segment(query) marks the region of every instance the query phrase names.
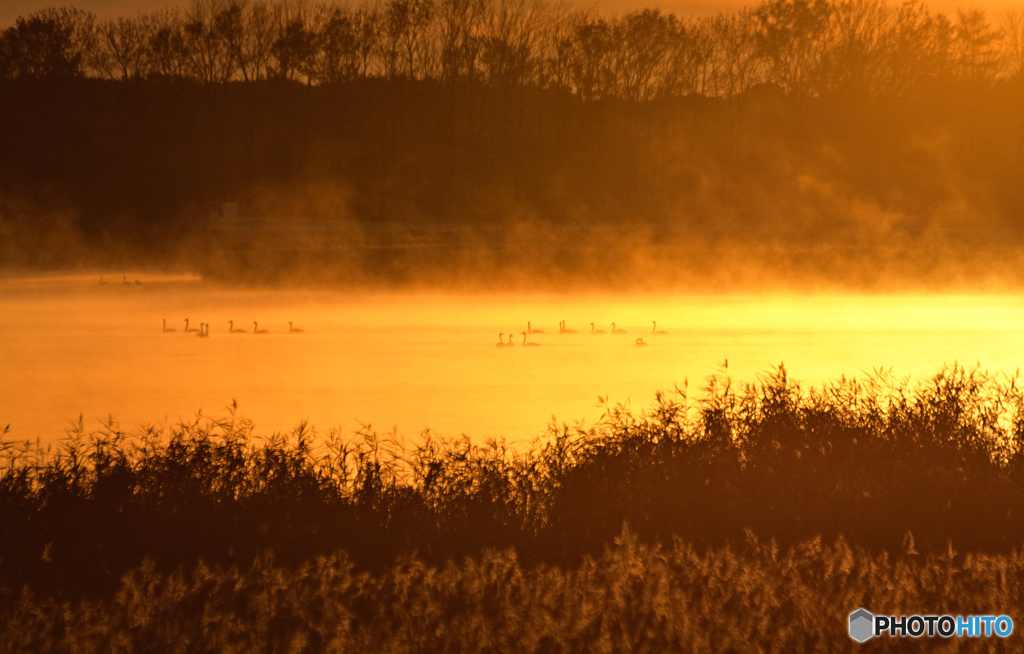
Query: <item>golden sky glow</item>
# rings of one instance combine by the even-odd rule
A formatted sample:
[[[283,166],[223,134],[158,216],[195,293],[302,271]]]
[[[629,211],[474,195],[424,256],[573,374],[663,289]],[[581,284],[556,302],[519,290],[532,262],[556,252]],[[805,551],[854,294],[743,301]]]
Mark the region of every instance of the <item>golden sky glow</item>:
[[[670,0],[657,0],[650,2],[639,0],[597,0],[590,5],[602,10],[627,11],[632,9],[653,7],[683,15],[701,15],[712,14],[725,9],[732,9],[753,4],[742,0],[712,0],[693,2]],[[69,4],[90,11],[102,18],[132,15],[139,11],[148,12],[175,5],[164,0],[86,0]],[[959,2],[955,0],[931,0],[928,5],[939,11],[952,12],[958,7],[979,7],[991,13],[999,12],[1010,7],[1024,7],[1024,0],[987,0],[979,2]],[[0,3],[0,24],[9,25],[18,17],[46,7],[63,4],[49,0],[7,0]],[[585,7],[589,3],[578,3]]]

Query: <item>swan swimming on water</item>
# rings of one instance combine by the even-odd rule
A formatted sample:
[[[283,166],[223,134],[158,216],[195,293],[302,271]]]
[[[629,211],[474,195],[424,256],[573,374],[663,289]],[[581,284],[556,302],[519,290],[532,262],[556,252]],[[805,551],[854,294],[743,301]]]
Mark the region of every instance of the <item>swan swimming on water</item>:
[[[564,319],[560,324],[560,333],[565,334],[574,334],[579,333],[575,330],[571,330],[566,327],[566,322]]]
[[[247,333],[245,330],[233,328],[233,321],[229,321],[229,333],[234,334],[243,334]]]
[[[509,332],[509,340],[507,344],[506,343],[506,347],[512,347],[515,345],[513,341],[513,333]]]
[[[656,327],[656,321],[652,321],[652,334],[656,334],[661,335],[668,334],[668,332],[664,330],[657,330]]]
[[[591,330],[590,334],[595,335],[602,335],[607,333],[603,330],[595,330],[595,323],[591,322],[590,324]]]
[[[539,343],[529,342],[527,342],[527,336],[526,332],[522,332],[523,340],[523,346],[535,346],[533,347],[540,346],[540,344]]]
[[[304,333],[304,330],[299,328],[293,328],[292,323],[291,321],[288,322],[289,328],[288,333]]]
[[[201,331],[192,327],[191,330],[188,326],[189,322],[189,318],[185,318],[187,319],[184,319],[185,324],[185,328],[184,332],[189,333],[197,333]]]
[[[638,346],[645,346],[647,345],[644,341],[643,339],[638,337],[634,343]]]
[[[626,330],[618,329],[616,329],[616,323],[612,322],[614,323],[611,323],[612,329],[612,334],[626,334],[627,332]]]
[[[531,328],[531,324],[528,320],[527,326],[528,324],[528,328],[527,333],[532,334],[542,334],[545,332],[544,331],[537,329],[539,330],[534,330]]]
[[[260,330],[259,331],[257,322],[254,322],[254,334],[266,334],[270,332],[267,330]]]
[[[196,334],[197,337],[208,338],[209,336],[209,330],[208,332],[209,325],[204,323],[200,323],[201,325],[200,332]]]
[[[503,336],[504,338],[504,333],[499,333],[499,340],[497,344],[496,343],[496,347],[504,347],[507,345],[504,343]]]
[[[164,318],[163,321],[163,332],[165,333],[172,332],[176,332],[176,329],[172,328],[167,328],[166,325],[166,318]]]

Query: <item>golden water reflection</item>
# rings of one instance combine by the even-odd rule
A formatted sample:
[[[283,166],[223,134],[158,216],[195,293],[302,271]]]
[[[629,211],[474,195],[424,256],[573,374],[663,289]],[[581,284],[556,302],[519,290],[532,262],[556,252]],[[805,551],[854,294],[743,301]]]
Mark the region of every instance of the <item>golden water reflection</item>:
[[[54,439],[81,413],[90,429],[111,415],[126,429],[190,419],[196,410],[220,416],[233,399],[261,433],[287,429],[306,417],[322,431],[339,426],[351,432],[362,423],[412,436],[427,428],[441,434],[526,440],[542,434],[552,417],[570,423],[599,419],[598,396],[648,407],[656,390],[670,390],[688,380],[693,395],[727,358],[732,377],[746,382],[784,361],[791,377],[812,384],[889,365],[896,374],[923,377],[954,361],[1012,373],[1021,363],[1024,302],[1013,296],[571,296],[366,294],[282,291],[240,291],[208,287],[191,278],[130,276],[127,286],[118,276],[99,286],[96,277],[0,282],[0,426],[10,423],[12,437]],[[183,332],[185,318],[211,325],[208,340]],[[521,347],[527,321],[546,333],[529,336],[542,347]],[[610,333],[613,322],[628,335],[589,335],[589,322]],[[514,347],[495,348],[499,333],[513,334]],[[558,324],[563,320],[579,334],[560,336]],[[249,333],[228,334],[228,320]],[[653,320],[669,334],[651,335]],[[305,334],[287,334],[289,320]],[[252,335],[253,321],[270,334]],[[649,347],[636,348],[635,338],[642,337]],[[162,333],[162,320],[177,332]]]

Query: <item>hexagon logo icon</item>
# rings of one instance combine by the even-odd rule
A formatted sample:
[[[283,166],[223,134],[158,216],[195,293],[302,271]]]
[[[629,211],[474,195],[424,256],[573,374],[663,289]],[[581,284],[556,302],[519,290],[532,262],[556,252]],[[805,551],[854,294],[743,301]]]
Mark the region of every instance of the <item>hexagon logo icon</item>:
[[[873,615],[864,608],[860,608],[849,615],[849,636],[861,644],[872,637],[873,627]]]

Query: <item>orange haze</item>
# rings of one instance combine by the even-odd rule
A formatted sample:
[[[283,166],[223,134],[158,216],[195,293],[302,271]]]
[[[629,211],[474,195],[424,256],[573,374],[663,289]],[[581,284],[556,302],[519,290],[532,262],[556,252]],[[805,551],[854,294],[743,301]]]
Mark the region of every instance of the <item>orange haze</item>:
[[[56,2],[52,0],[6,0],[0,3],[0,27],[12,24],[16,18],[49,6],[58,6],[62,4],[72,4],[78,8],[94,12],[100,19],[130,15],[137,11],[148,12],[184,3],[168,2],[164,0],[85,0],[78,2]],[[705,15],[756,3],[745,0],[715,0],[697,1],[675,0],[597,0],[590,5],[600,10],[621,11],[652,7],[680,15]],[[991,0],[980,2],[960,2],[956,0],[934,0],[926,3],[936,11],[951,13],[958,7],[979,7],[994,15],[1010,7],[1017,8],[1024,7],[1024,0]],[[589,3],[580,3],[583,7]]]

